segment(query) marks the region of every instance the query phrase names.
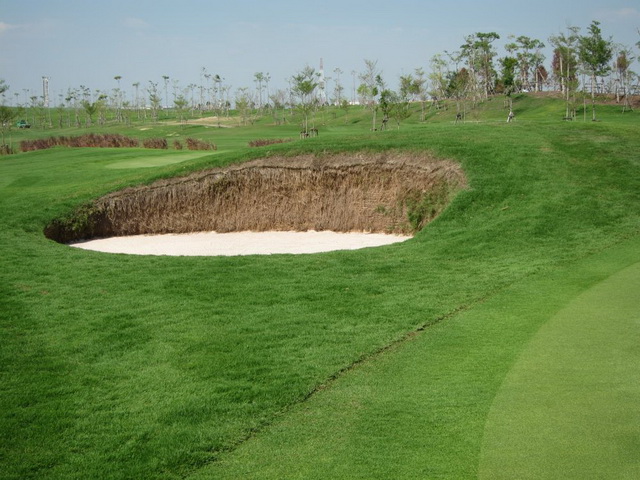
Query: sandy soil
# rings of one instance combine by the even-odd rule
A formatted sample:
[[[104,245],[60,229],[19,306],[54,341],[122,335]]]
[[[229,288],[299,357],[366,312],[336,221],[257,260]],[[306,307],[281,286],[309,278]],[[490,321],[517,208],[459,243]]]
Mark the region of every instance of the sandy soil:
[[[194,256],[227,256],[288,253],[293,254],[314,253],[341,250],[352,250],[401,242],[412,237],[371,233],[338,233],[330,231],[309,231],[307,232],[241,232],[225,233],[205,232],[186,234],[148,235],[126,236],[92,240],[70,244],[71,246],[90,250],[111,253],[120,253],[146,255]]]
[[[188,120],[186,124],[196,125],[215,126],[219,126],[222,128],[229,128],[236,123],[236,120],[228,117],[220,117],[220,119],[216,116],[208,116],[210,117],[193,118]],[[179,125],[181,122],[171,122],[171,124]]]

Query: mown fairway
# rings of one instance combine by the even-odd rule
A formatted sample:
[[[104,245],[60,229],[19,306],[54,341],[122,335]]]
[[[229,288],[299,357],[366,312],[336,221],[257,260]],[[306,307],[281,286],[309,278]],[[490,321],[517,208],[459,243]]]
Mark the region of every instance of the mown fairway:
[[[429,334],[422,334],[360,366],[280,419],[275,424],[217,463],[212,464],[188,478],[288,478],[311,479],[336,478],[464,478],[501,479],[602,478],[633,479],[638,477],[637,440],[639,383],[637,340],[638,336],[639,240],[634,240],[542,275],[532,275],[429,329]]]
[[[292,137],[298,129],[291,126],[212,130],[188,126],[189,134],[217,142],[219,152],[199,154],[142,150],[56,149],[0,158],[0,470],[2,478],[359,478],[491,478],[505,461],[505,476],[521,471],[521,449],[543,447],[532,437],[550,425],[535,415],[520,417],[523,378],[536,374],[540,356],[555,377],[543,385],[557,408],[567,407],[558,396],[563,374],[571,378],[575,389],[611,391],[616,421],[598,420],[611,435],[618,461],[605,467],[604,478],[631,478],[638,475],[638,389],[615,390],[638,380],[637,356],[628,340],[639,333],[633,305],[583,319],[573,312],[597,303],[606,306],[608,284],[626,300],[632,296],[640,259],[640,163],[637,113],[621,115],[618,107],[601,107],[599,123],[561,123],[562,103],[523,97],[516,104],[517,122],[507,125],[497,100],[481,107],[476,121],[454,126],[449,115],[434,115],[426,124],[409,123],[398,131],[367,133],[367,119],[344,126],[343,118],[329,118],[319,138],[250,150],[243,147],[251,139]],[[92,198],[124,186],[273,153],[362,151],[426,150],[461,163],[471,184],[436,221],[407,243],[359,251],[293,256],[218,258],[139,257],[80,251],[47,240],[41,232],[48,222]],[[566,445],[566,457],[544,468],[556,473],[580,462],[573,448],[585,439],[576,437],[573,424],[590,425],[603,410],[603,402],[582,402],[558,433],[559,450]],[[523,436],[508,440],[515,451],[496,458],[496,440],[515,423]],[[615,384],[596,381],[608,366],[592,359],[608,358],[609,351],[620,361]],[[173,127],[154,126],[154,135],[174,135]],[[574,375],[585,365],[585,383]]]
[[[560,470],[566,478],[636,478],[640,470],[640,461],[634,456],[640,446],[637,435],[640,416],[635,406],[640,395],[640,354],[637,347],[640,310],[640,264],[637,259],[640,242],[634,241],[584,262],[572,271],[594,276],[594,284],[576,296],[546,322],[523,350],[518,360],[512,367],[495,398],[486,424],[480,471],[484,478],[550,478]]]

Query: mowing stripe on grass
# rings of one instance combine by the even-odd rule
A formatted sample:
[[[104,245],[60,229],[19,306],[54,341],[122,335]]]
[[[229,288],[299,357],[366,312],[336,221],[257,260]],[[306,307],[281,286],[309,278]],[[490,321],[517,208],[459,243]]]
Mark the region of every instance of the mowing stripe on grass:
[[[482,479],[587,478],[640,479],[640,412],[637,408],[640,394],[640,262],[611,276],[580,295],[542,327],[509,373],[493,404],[486,427],[480,471]]]

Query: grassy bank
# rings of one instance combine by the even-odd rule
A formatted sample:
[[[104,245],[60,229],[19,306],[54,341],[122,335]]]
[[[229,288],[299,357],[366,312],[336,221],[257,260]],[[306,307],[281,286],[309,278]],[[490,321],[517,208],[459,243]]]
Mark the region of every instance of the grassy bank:
[[[633,319],[637,310],[638,254],[640,242],[636,239],[581,260],[528,277],[476,303],[356,368],[280,418],[266,431],[256,435],[231,454],[188,477],[195,479],[271,478],[308,479],[337,478],[377,479],[394,478],[531,478],[635,478],[640,470],[636,457],[637,410],[632,405],[638,398],[637,350],[632,347],[638,332]],[[593,316],[589,303],[599,296]]]
[[[415,334],[428,344],[450,329],[451,341],[439,347],[437,362],[449,364],[469,403],[482,404],[478,414],[461,418],[455,427],[457,438],[478,445],[478,423],[483,423],[500,383],[479,384],[465,374],[465,349],[455,341],[455,326],[464,320],[460,313],[533,276],[548,274],[637,236],[640,223],[640,162],[638,158],[637,113],[621,115],[615,107],[602,107],[600,123],[562,123],[547,114],[562,105],[524,97],[516,106],[517,122],[505,124],[500,106],[487,105],[478,114],[478,122],[455,126],[448,117],[387,132],[370,133],[357,126],[329,125],[319,138],[255,149],[245,148],[247,139],[276,135],[268,126],[215,130],[218,152],[196,156],[191,152],[60,148],[0,158],[0,376],[0,461],[6,478],[180,478],[219,461],[225,461],[246,439],[265,432],[334,377],[350,378],[353,364],[367,365],[383,350]],[[422,151],[461,163],[471,188],[459,194],[446,211],[411,241],[398,245],[358,251],[296,256],[217,258],[176,258],[111,255],[72,249],[43,238],[42,230],[54,218],[67,215],[84,202],[124,186],[272,154],[293,155],[317,152]],[[502,374],[541,322],[524,319],[520,342],[511,345],[498,329],[483,355],[502,357]],[[344,420],[360,437],[370,436],[362,469],[388,447],[385,438],[368,435],[356,416]],[[459,479],[455,449],[433,463],[437,475]],[[407,415],[393,392],[403,393],[389,382],[387,402],[378,414]],[[447,377],[434,377],[424,387],[426,396],[453,385]],[[438,457],[438,442],[420,448],[426,459]],[[326,434],[335,449],[343,448],[338,430]],[[448,429],[437,417],[422,424],[427,429]],[[503,319],[517,315],[518,304],[505,304]],[[395,441],[411,442],[411,431],[400,428]],[[457,409],[457,404],[439,403],[438,409]],[[393,369],[381,379],[390,382],[398,371]],[[349,464],[340,464],[341,471],[349,473]],[[368,392],[370,384],[354,387]]]

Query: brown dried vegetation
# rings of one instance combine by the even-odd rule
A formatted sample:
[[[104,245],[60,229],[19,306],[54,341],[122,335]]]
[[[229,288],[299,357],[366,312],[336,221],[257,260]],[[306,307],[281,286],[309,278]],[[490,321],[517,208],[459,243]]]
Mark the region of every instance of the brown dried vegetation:
[[[391,154],[347,154],[270,158],[194,173],[188,176],[162,180],[151,185],[125,189],[105,196],[80,211],[70,220],[53,222],[45,232],[49,238],[64,242],[85,238],[143,234],[182,233],[201,231],[282,231],[331,230],[341,232],[358,231],[392,233],[412,233],[420,229],[439,214],[457,192],[467,184],[459,164],[422,155],[395,152]]]
[[[162,138],[147,138],[143,140],[143,145],[145,148],[152,149],[168,149],[168,143],[166,139]]]
[[[56,146],[62,146],[76,148],[88,147],[101,148],[112,148],[135,147],[139,147],[139,140],[118,134],[99,134],[91,133],[85,135],[70,137],[61,136],[57,137],[52,136],[47,138],[28,140],[23,140],[20,144],[21,151],[25,152],[52,148]]]
[[[194,138],[189,137],[185,140],[188,150],[217,150],[217,146],[213,143],[201,140]]]
[[[289,138],[281,139],[283,138],[279,138],[277,139],[259,139],[248,142],[248,146],[251,147],[259,147],[283,143],[287,143],[292,141],[293,140]]]

